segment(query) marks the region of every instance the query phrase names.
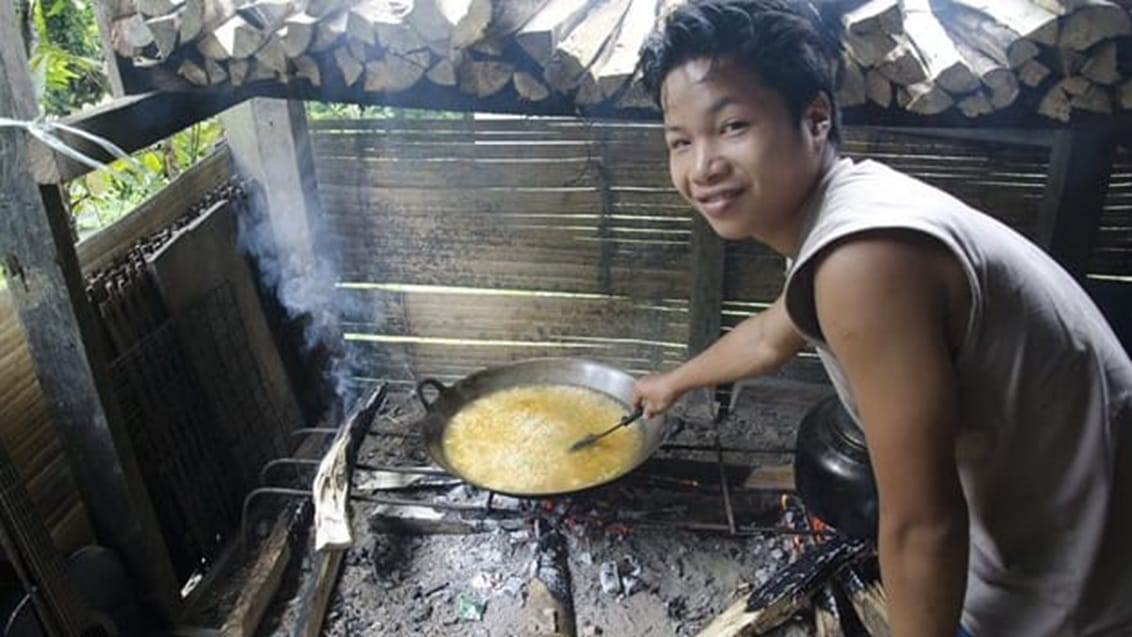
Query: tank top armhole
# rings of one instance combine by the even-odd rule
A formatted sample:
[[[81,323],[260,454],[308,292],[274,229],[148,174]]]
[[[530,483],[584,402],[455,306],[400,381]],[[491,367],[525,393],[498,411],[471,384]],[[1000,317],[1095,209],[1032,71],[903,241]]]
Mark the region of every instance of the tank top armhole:
[[[806,246],[791,270],[784,285],[785,304],[788,315],[805,338],[812,341],[824,342],[817,315],[814,297],[814,266],[817,258],[833,244],[841,242],[854,236],[880,231],[907,231],[925,236],[942,245],[958,263],[964,274],[970,297],[970,307],[966,320],[963,341],[956,351],[957,362],[969,355],[982,312],[983,298],[978,276],[971,261],[955,241],[939,228],[907,222],[862,225],[858,227],[841,229],[823,238],[813,247]]]

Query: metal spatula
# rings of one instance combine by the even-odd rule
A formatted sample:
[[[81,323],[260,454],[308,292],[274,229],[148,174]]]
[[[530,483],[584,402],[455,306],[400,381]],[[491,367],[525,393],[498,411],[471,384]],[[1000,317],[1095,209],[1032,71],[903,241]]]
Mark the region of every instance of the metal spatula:
[[[617,424],[602,432],[595,434],[589,434],[576,442],[570,447],[570,451],[574,452],[592,445],[602,438],[607,436],[617,430],[634,422],[643,415],[643,406],[638,406],[631,412],[623,417]]]

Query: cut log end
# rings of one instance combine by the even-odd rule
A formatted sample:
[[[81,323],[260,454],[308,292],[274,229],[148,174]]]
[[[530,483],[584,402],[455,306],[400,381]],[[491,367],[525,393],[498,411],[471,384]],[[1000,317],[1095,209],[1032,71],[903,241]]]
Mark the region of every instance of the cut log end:
[[[503,90],[511,80],[515,70],[513,66],[505,62],[487,61],[466,61],[458,68],[458,87],[461,92],[482,98],[493,95]]]

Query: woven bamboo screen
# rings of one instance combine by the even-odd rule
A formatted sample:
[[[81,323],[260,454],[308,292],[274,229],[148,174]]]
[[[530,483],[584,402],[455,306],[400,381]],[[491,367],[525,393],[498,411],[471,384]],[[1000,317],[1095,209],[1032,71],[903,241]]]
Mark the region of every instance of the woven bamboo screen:
[[[482,367],[531,356],[561,355],[594,357],[636,372],[674,366],[685,357],[691,265],[689,209],[670,186],[661,132],[657,126],[586,122],[568,119],[312,121],[311,132],[326,228],[343,267],[343,283],[354,304],[343,320],[347,338],[361,346],[368,376],[406,380],[432,375],[451,380]],[[845,131],[844,151],[850,156],[878,159],[938,185],[1033,237],[1046,174],[1048,150],[863,129]],[[723,312],[725,329],[773,299],[783,283],[783,260],[752,241],[727,243]]]

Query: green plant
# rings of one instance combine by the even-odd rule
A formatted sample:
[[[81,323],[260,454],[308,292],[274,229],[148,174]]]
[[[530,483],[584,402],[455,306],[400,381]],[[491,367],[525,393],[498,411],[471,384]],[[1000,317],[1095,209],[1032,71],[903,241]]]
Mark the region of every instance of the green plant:
[[[306,108],[307,117],[312,120],[351,119],[462,119],[470,114],[454,111],[440,111],[424,109],[392,107],[388,106],[372,106],[342,103],[333,103],[312,101],[307,103]]]
[[[110,163],[110,171],[95,171],[70,182],[67,186],[78,235],[81,239],[125,215],[187,168],[204,157],[222,137],[223,131],[218,119],[214,118],[198,123],[149,148],[132,155],[137,162],[136,168],[121,160]]]
[[[29,0],[22,8],[23,31],[30,40],[29,66],[33,76],[41,111],[49,118],[65,116],[107,99],[108,85],[101,58],[101,43],[90,0]],[[79,238],[85,237],[128,213],[185,169],[203,157],[221,137],[222,130],[218,120],[212,119],[194,125],[153,146],[134,153],[135,165],[119,160],[110,164],[110,169],[92,172],[65,185]]]
[[[107,80],[100,57],[101,51],[98,32],[90,4],[83,0],[29,0],[26,19],[32,28],[25,30],[34,37],[29,64],[43,113],[61,116],[103,100],[107,92]]]

